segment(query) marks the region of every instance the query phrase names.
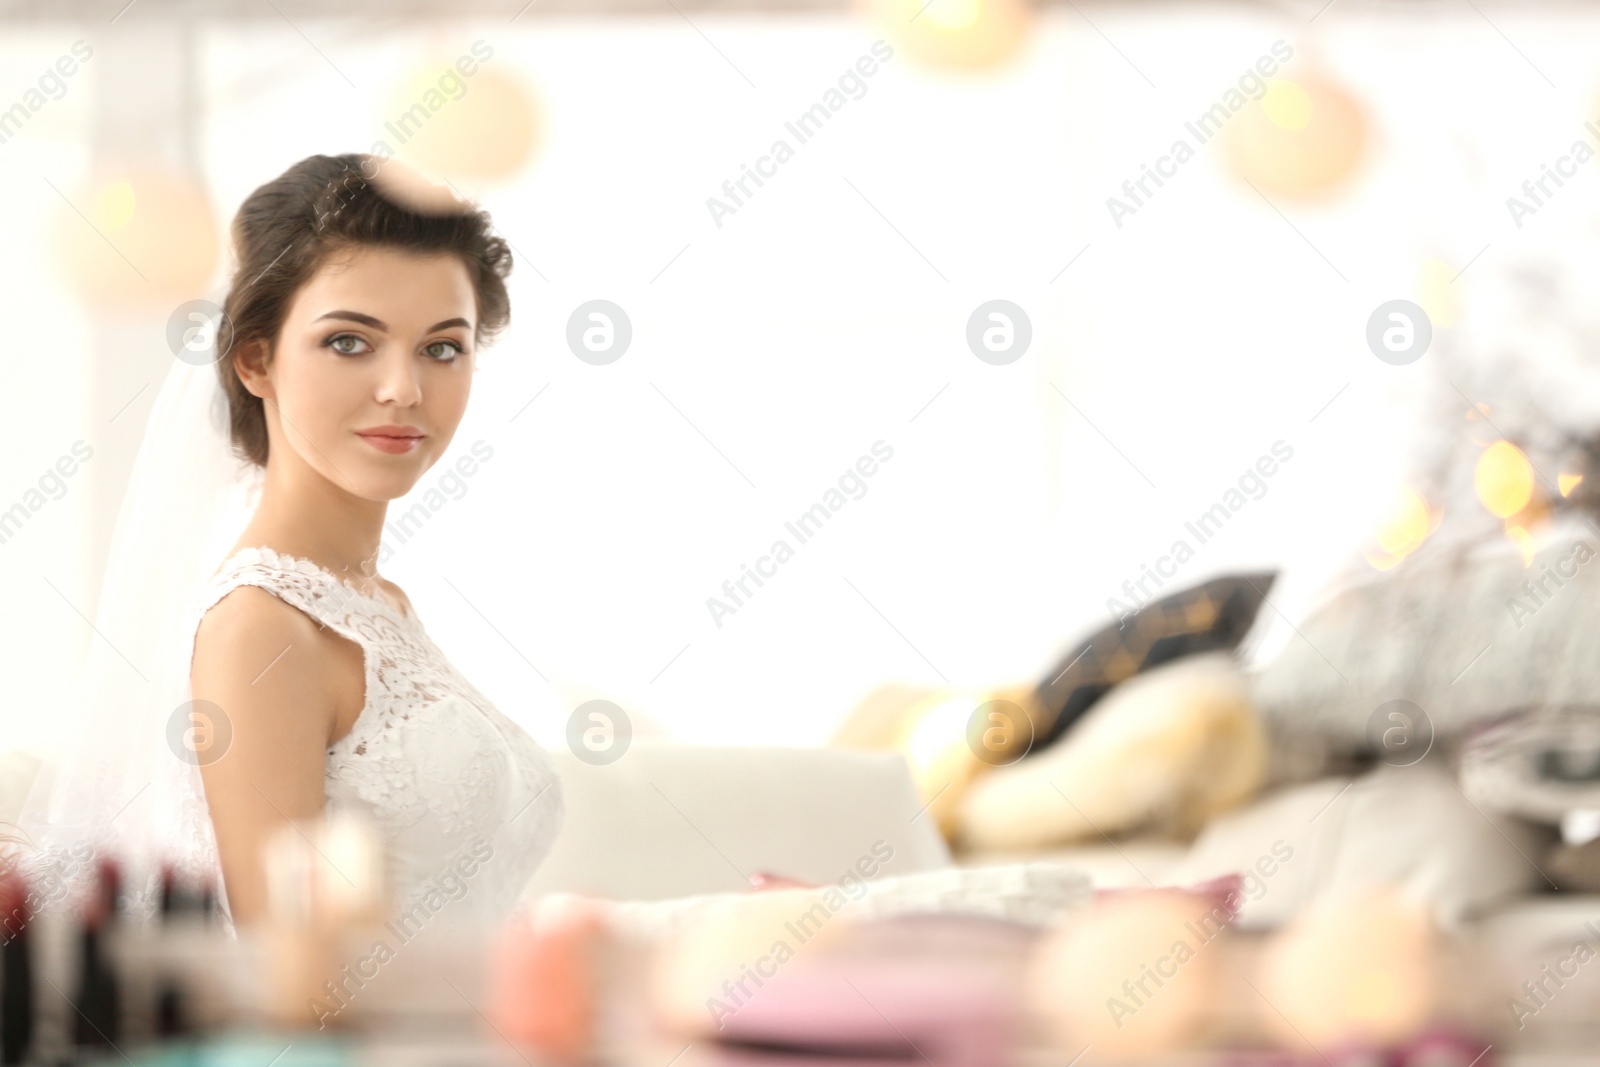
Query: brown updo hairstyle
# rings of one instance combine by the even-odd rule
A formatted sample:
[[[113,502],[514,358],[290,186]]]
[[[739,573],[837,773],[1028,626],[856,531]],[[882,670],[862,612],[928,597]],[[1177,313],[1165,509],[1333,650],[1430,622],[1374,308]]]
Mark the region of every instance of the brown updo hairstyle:
[[[394,195],[420,187],[414,174],[380,156],[356,153],[309,156],[249,194],[234,217],[231,232],[238,263],[224,302],[217,347],[226,354],[215,363],[229,410],[230,435],[236,456],[263,468],[270,449],[262,400],[247,390],[235,370],[235,355],[255,344],[263,346],[270,363],[293,296],[333,255],[377,245],[422,254],[456,254],[467,268],[476,296],[475,344],[487,344],[509,323],[510,307],[505,282],[513,263],[507,241],[495,235],[488,213],[454,198],[442,199],[435,185],[426,197]]]

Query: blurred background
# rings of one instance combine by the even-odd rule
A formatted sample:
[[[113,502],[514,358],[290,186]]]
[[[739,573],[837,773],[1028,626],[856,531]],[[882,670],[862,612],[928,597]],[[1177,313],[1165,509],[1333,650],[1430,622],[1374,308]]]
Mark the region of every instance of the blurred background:
[[[1595,5],[1497,0],[462,0],[0,0],[0,666],[0,827],[60,747],[84,654],[112,643],[93,626],[116,520],[188,307],[221,300],[235,264],[228,226],[243,198],[308,155],[364,152],[402,162],[487,208],[514,253],[511,327],[478,358],[473,397],[448,455],[390,510],[380,562],[459,671],[553,754],[567,813],[523,900],[574,893],[623,903],[612,915],[656,936],[690,908],[762,889],[744,916],[780,920],[770,888],[818,890],[885,862],[871,905],[1052,924],[1042,970],[993,982],[961,959],[961,924],[877,943],[917,991],[929,948],[963,1009],[1032,988],[1058,1065],[1178,1047],[1205,1024],[1309,1054],[1286,1062],[1478,1065],[1549,1040],[1593,1055],[1600,968],[1557,997],[1544,983],[1600,953],[1600,527],[1600,89]],[[1110,1007],[1195,920],[1237,930],[1133,1029]],[[770,937],[735,922],[688,945],[682,990],[719,990]],[[922,1026],[971,1028],[915,991]],[[426,997],[478,1025],[473,994]],[[545,1004],[544,986],[505,1003]]]
[[[1392,568],[1456,510],[1523,544],[1539,509],[1582,482],[1582,470],[1494,421],[1584,431],[1598,414],[1581,331],[1526,343],[1504,331],[1503,279],[1589,257],[1595,216],[1592,118],[1600,116],[1592,46],[1600,12],[1579,4],[1058,2],[1016,0],[473,2],[70,2],[0,3],[0,302],[5,445],[0,450],[0,641],[8,676],[0,726],[8,747],[42,750],[59,741],[50,710],[86,650],[111,527],[170,354],[165,323],[184,300],[221,297],[232,262],[226,227],[242,197],[308,154],[375,150],[409,162],[486,206],[515,251],[512,326],[484,357],[453,452],[493,449],[474,477],[440,486],[437,471],[391,508],[391,522],[437,491],[384,563],[460,670],[544,745],[564,745],[570,710],[594,698],[626,708],[636,732],[696,743],[811,745],[829,737],[866,693],[886,683],[979,688],[1036,681],[1078,637],[1155,596],[1226,572],[1283,570],[1272,623],[1342,567]],[[629,348],[606,366],[579,360],[566,342],[568,317],[589,300],[612,301],[632,324]],[[1432,347],[1409,363],[1382,358],[1367,340],[1376,309],[1409,300],[1431,324]],[[731,615],[707,604],[782,538],[795,554]],[[973,345],[992,301],[1009,301],[1010,349],[998,360]],[[1510,483],[1473,481],[1474,466],[1501,435],[1513,438]],[[785,529],[833,490],[847,502],[803,545]],[[1185,527],[1243,485],[1247,502],[1203,542]],[[839,481],[875,449],[893,451],[870,478]],[[1194,551],[1148,578],[1181,539]],[[50,474],[63,455],[80,461],[69,478]],[[1239,481],[1275,454],[1274,474]]]

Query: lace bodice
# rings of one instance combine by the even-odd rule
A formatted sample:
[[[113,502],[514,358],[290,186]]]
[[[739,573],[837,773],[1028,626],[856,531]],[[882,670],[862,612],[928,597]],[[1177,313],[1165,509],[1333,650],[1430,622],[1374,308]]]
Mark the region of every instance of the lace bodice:
[[[226,559],[200,598],[194,622],[231,590],[245,584],[263,588],[362,648],[366,698],[350,731],[327,749],[325,777],[327,811],[357,811],[377,826],[385,846],[389,889],[402,914],[420,923],[437,915],[495,922],[509,912],[554,842],[564,814],[562,787],[547,752],[504,715],[459,672],[431,640],[417,617],[355,588],[317,564],[263,547],[248,547]]]

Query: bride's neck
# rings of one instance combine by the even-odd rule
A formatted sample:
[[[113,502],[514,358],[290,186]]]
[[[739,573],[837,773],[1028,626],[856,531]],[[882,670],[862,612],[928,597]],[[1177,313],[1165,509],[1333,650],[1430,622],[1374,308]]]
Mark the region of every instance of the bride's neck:
[[[277,551],[308,558],[337,573],[373,578],[377,573],[377,559],[388,502],[364,499],[336,485],[314,471],[289,472],[269,466],[257,509],[240,542],[270,547]]]

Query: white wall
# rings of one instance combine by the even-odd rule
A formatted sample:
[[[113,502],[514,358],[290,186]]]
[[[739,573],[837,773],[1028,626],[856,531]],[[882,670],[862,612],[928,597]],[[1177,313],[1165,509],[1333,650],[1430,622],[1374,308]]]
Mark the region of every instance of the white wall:
[[[871,686],[895,680],[979,686],[1033,679],[1084,629],[1107,620],[1105,605],[1280,438],[1295,458],[1167,588],[1229,568],[1324,560],[1367,530],[1417,431],[1407,413],[1431,370],[1380,364],[1362,342],[1367,314],[1391,297],[1415,298],[1424,259],[1485,270],[1540,228],[1552,235],[1593,206],[1592,173],[1519,232],[1503,200],[1574,140],[1595,100],[1591,61],[1597,17],[1442,9],[1432,18],[1329,9],[1311,28],[1253,8],[1100,7],[1049,10],[1019,61],[997,74],[931,75],[901,53],[720,230],[704,206],[880,36],[851,18],[682,18],[444,26],[433,33],[303,25],[339,71],[289,28],[262,24],[206,37],[207,163],[220,212],[306,153],[365,150],[380,133],[390,88],[431,43],[453,54],[484,38],[536,88],[549,123],[538,159],[513,187],[485,190],[482,198],[519,251],[512,328],[485,358],[458,448],[486,440],[495,457],[389,564],[439,643],[474,681],[545,743],[562,744],[566,714],[581,700],[603,696],[684,741],[816,743]],[[1280,37],[1339,78],[1375,111],[1373,154],[1347,195],[1322,208],[1265,204],[1205,151],[1119,230],[1104,202]],[[28,413],[0,457],[0,501],[68,442],[72,394],[39,364],[71,365],[84,340],[61,293],[28,276],[38,172],[69,174],[82,155],[33,132],[0,150],[0,181],[19,210],[4,245],[5,395]],[[705,604],[881,438],[895,453],[852,502],[719,629]],[[33,623],[7,612],[5,654],[35,696],[49,691],[86,628],[58,613]],[[632,350],[607,368],[578,362],[562,340],[571,309],[597,296],[622,304],[635,326]],[[979,363],[963,341],[972,308],[997,296],[1023,305],[1033,321],[1033,349],[1006,368]],[[0,547],[0,580],[19,590],[67,564],[79,518],[55,508],[53,534]],[[4,69],[33,62],[8,40]],[[24,737],[31,712],[4,710]]]

